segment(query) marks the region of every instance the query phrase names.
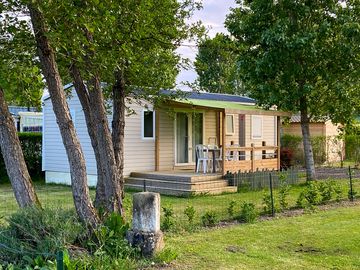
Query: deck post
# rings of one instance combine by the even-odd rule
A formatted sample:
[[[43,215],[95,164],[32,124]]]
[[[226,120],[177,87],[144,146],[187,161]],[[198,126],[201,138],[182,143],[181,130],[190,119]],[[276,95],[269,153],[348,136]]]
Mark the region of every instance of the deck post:
[[[222,133],[221,131],[222,139],[222,149],[223,147],[222,156],[222,160],[223,164],[222,169],[222,175],[224,176],[226,173],[225,168],[226,170],[225,166],[226,158],[225,160],[226,154],[226,114],[224,110],[222,113]]]
[[[159,110],[156,110],[155,113],[155,171],[159,171],[159,154],[160,156],[159,149],[159,135],[160,125],[159,127],[160,121],[160,114]]]
[[[255,168],[255,154],[254,143],[252,143],[251,146],[252,150],[251,148],[251,171],[254,172]]]
[[[281,125],[280,116],[277,116],[277,169],[279,172],[281,163],[280,158],[280,131]]]

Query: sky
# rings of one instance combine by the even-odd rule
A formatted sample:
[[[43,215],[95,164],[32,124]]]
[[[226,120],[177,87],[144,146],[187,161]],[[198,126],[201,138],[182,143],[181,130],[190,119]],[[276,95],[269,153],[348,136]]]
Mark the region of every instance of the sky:
[[[230,7],[235,7],[235,0],[203,0],[203,7],[200,11],[196,11],[192,19],[194,21],[202,20],[203,24],[208,30],[208,36],[213,37],[220,32],[228,33],[224,26],[224,22],[226,18],[226,16],[230,11]],[[193,82],[196,79],[197,75],[193,68],[190,70],[185,70],[181,71],[177,78],[177,86],[183,89],[188,89],[180,82],[185,81]],[[193,61],[196,57],[197,49],[196,47],[181,46],[178,51],[182,56],[188,58]],[[194,43],[186,42],[185,44],[196,44]]]

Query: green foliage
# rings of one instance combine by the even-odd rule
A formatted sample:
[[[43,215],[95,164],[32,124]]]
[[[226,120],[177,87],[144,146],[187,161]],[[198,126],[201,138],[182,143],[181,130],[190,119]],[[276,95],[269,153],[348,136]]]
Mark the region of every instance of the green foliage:
[[[195,208],[191,205],[189,205],[185,208],[184,213],[187,216],[188,220],[188,221],[190,225],[193,224],[194,219],[196,212]]]
[[[321,195],[322,198],[321,201],[323,203],[330,201],[332,197],[334,192],[333,183],[331,181],[327,181],[325,182],[321,182],[319,185],[319,191]]]
[[[20,210],[8,218],[8,225],[3,225],[0,229],[0,242],[4,246],[0,250],[0,263],[11,262],[20,265],[26,265],[29,261],[25,261],[23,256],[27,255],[35,258],[39,255],[43,258],[45,262],[53,257],[53,254],[69,245],[73,245],[78,241],[79,237],[85,233],[85,229],[77,219],[74,211],[67,211],[59,209],[47,209],[43,210],[36,208],[26,208]]]
[[[174,209],[170,206],[164,206],[163,208],[162,206],[163,212],[164,214],[162,223],[161,224],[161,230],[166,231],[167,231],[171,230],[174,226]]]
[[[207,226],[211,227],[216,225],[217,223],[218,225],[219,219],[218,215],[215,211],[209,210],[207,211],[206,211],[204,215],[201,216],[201,219],[203,226]]]
[[[235,213],[235,208],[236,204],[235,200],[231,200],[227,209],[227,211],[231,219],[234,215]]]
[[[113,258],[122,259],[127,259],[135,255],[135,250],[130,247],[126,239],[126,233],[129,228],[129,226],[122,218],[119,214],[113,213],[105,220],[104,224],[98,227],[94,233],[95,240],[89,242],[90,251],[97,256],[109,256]]]
[[[254,223],[256,220],[258,216],[255,206],[253,203],[249,203],[245,202],[241,205],[240,215],[239,216],[239,221],[247,223]]]
[[[294,135],[287,134],[281,135],[281,148],[287,150],[291,152],[292,160],[290,160],[290,165],[305,165],[305,159],[303,147],[302,137]],[[328,143],[328,139],[324,136],[315,136],[310,138],[311,143],[313,148],[314,157],[314,161],[316,165],[322,165],[326,160],[327,155],[326,151],[326,147]]]
[[[346,135],[345,138],[345,147],[346,159],[351,160],[352,160],[357,164],[359,164],[360,162],[360,134],[355,134],[353,135]]]
[[[242,85],[238,78],[236,63],[236,45],[232,39],[224,34],[218,33],[213,39],[208,38],[201,40],[198,46],[199,50],[194,65],[195,65],[195,69],[198,75],[198,85],[201,89],[209,92],[218,93],[240,94],[242,91]]]
[[[35,57],[35,42],[32,36],[32,32],[27,21],[18,16],[19,8],[15,12],[11,7],[12,1],[1,1],[0,6],[0,38],[1,42],[0,51],[0,88],[4,89],[5,98],[9,104],[29,107],[33,107],[41,108],[41,97],[44,86],[39,66],[38,58]]]
[[[269,192],[265,191],[264,191],[262,200],[263,204],[263,212],[267,214],[268,214],[272,213],[272,209],[271,196]]]
[[[240,77],[243,81],[247,90],[262,105],[269,108],[274,105],[278,105],[278,109],[295,112],[302,111],[316,117],[329,117],[336,122],[348,123],[359,107],[359,92],[357,88],[359,81],[360,54],[358,29],[359,21],[359,6],[358,2],[349,1],[345,7],[338,1],[278,1],[256,0],[254,1],[238,1],[238,7],[232,9],[226,20],[226,27],[237,42],[239,51],[238,64]]]
[[[18,133],[19,138],[23,152],[26,164],[29,172],[32,177],[38,177],[42,175],[42,133],[29,133],[25,132],[23,133]],[[4,161],[0,153],[0,179],[7,177],[6,169],[5,166]]]
[[[333,199],[340,201],[342,197],[342,191],[341,187],[337,182],[328,180],[326,181],[320,181],[322,182],[315,181],[311,181],[307,182],[304,190],[300,194],[297,200],[297,206],[303,208],[307,208],[311,206],[317,205],[328,202]]]
[[[280,186],[278,192],[278,199],[280,207],[282,211],[288,208],[288,203],[287,199],[289,195],[290,187],[287,182],[286,179],[285,175],[280,175],[279,178],[280,182]]]
[[[173,249],[167,248],[165,248],[165,249],[156,254],[154,259],[155,259],[156,262],[161,263],[165,263],[167,264],[175,260],[178,256],[177,251],[176,253]]]

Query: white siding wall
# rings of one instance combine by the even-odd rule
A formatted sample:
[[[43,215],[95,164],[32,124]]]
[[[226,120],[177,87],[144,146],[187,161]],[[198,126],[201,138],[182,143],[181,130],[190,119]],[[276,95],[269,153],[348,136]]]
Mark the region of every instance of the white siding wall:
[[[139,171],[154,170],[155,165],[154,160],[155,143],[154,140],[142,140],[142,123],[141,119],[142,115],[143,107],[137,104],[130,104],[131,108],[137,113],[126,118],[125,135],[125,160],[124,175],[127,176],[133,171]],[[50,99],[44,101],[43,112],[44,116],[43,139],[43,170],[47,172],[52,172],[69,173],[69,164],[55,117]],[[88,175],[93,176],[97,174],[95,158],[88,134],[83,111],[75,92],[72,96],[68,101],[69,107],[75,123],[76,130],[82,146],[86,161]]]

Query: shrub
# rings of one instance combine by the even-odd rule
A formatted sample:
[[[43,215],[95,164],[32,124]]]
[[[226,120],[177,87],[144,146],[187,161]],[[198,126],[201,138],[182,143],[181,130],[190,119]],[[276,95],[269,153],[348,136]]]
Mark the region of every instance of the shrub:
[[[203,226],[215,226],[219,221],[219,219],[216,212],[214,211],[206,211],[204,215],[201,218],[201,219]]]
[[[282,167],[285,168],[295,165],[295,161],[301,165],[304,165],[305,163],[303,148],[302,143],[302,137],[294,135],[284,134],[281,138],[281,152],[282,163]],[[319,165],[323,164],[326,160],[326,150],[327,138],[324,136],[315,136],[310,138],[313,149],[314,156],[314,160],[315,164]]]
[[[26,132],[24,133],[18,133],[19,138],[23,152],[24,156],[29,172],[32,177],[37,177],[42,176],[42,133],[34,133]],[[6,169],[2,155],[0,153],[0,179],[6,177],[7,177]]]
[[[360,136],[359,134],[356,134],[352,135],[346,135],[345,138],[345,147],[346,159],[351,160],[352,160],[357,164],[359,164],[360,160]]]
[[[333,182],[329,181],[325,181],[327,182],[321,182],[319,185],[319,190],[321,197],[321,202],[324,203],[330,201],[333,195],[334,191],[333,186]]]
[[[279,204],[282,211],[288,208],[288,204],[287,200],[288,194],[289,196],[290,187],[287,183],[286,178],[286,176],[282,174],[279,175],[280,184],[278,196]]]
[[[233,217],[235,213],[235,208],[234,210],[236,203],[233,199],[232,202],[231,200],[227,209],[227,211],[231,219]]]
[[[193,222],[196,212],[194,207],[189,205],[189,206],[186,207],[184,211],[184,214],[187,216],[189,224],[193,224]]]
[[[126,259],[132,256],[134,257],[136,254],[135,249],[131,248],[126,239],[125,240],[127,230],[129,229],[129,224],[125,223],[122,217],[119,214],[113,213],[107,217],[103,224],[96,229],[94,233],[94,237],[93,241],[90,241],[88,245],[91,252],[97,255],[101,255],[105,254],[113,258],[122,259]]]
[[[302,192],[304,192],[304,196],[310,205],[316,205],[321,203],[322,202],[322,198],[321,193],[319,189],[319,186],[317,181],[308,181],[305,190]]]
[[[247,223],[254,223],[256,220],[258,215],[256,211],[255,206],[253,203],[248,203],[244,202],[241,206],[241,209],[239,217],[239,221]]]
[[[51,259],[51,254],[56,254],[57,251],[62,250],[69,246],[76,244],[80,236],[85,234],[85,229],[78,220],[76,214],[72,211],[57,209],[47,209],[43,210],[36,208],[19,209],[20,210],[8,218],[8,225],[0,227],[0,241],[6,248],[0,248],[0,264],[6,264],[10,262],[22,266],[26,265],[28,262],[24,260],[24,254],[32,256],[36,258],[38,254],[49,254],[49,256],[45,256],[44,260]],[[11,252],[15,250],[19,252]]]
[[[166,231],[168,231],[174,227],[174,211],[172,207],[170,206],[166,207],[162,207],[164,214],[163,222],[161,224],[161,230]]]
[[[270,214],[272,212],[272,208],[271,195],[270,196],[269,192],[265,191],[263,194],[263,212],[267,214]]]
[[[334,181],[334,185],[333,187],[335,195],[335,200],[338,202],[340,202],[343,196],[343,191],[340,184],[339,184],[335,182]]]

